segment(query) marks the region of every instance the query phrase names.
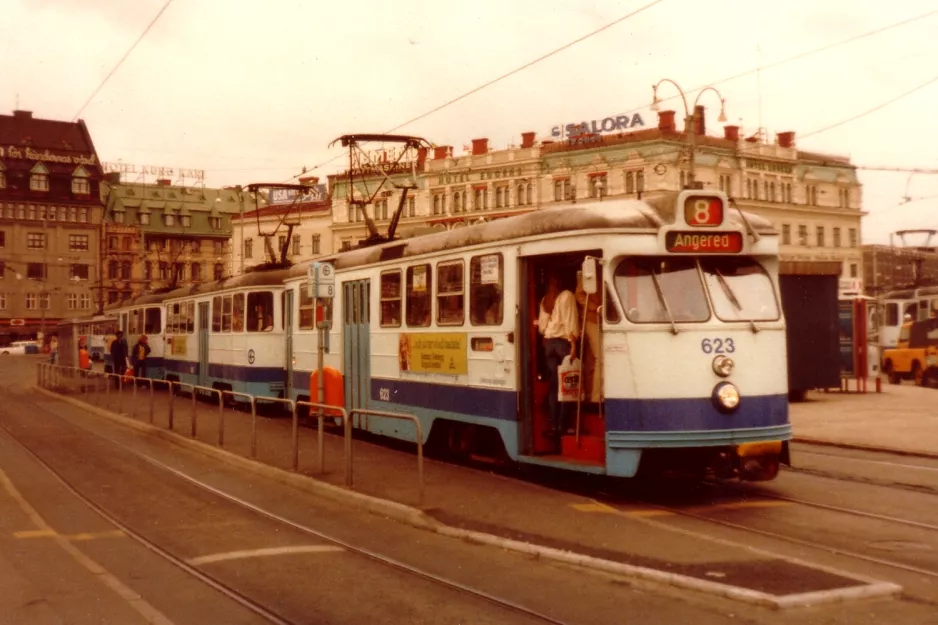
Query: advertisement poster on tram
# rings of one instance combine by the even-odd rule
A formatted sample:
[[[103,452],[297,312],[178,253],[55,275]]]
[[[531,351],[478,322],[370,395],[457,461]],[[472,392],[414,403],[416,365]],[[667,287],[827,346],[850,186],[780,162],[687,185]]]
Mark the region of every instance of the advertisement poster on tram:
[[[455,375],[464,375],[468,372],[467,337],[465,333],[425,334],[411,334],[401,333],[399,343],[399,361],[401,371]]]

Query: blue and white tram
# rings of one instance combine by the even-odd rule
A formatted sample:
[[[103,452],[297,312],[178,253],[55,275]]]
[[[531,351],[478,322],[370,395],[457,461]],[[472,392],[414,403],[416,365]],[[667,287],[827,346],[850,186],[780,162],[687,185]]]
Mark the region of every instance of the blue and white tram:
[[[171,292],[164,302],[166,313],[166,379],[195,385],[245,393],[260,397],[285,397],[285,389],[283,280],[287,277],[287,271],[282,269],[247,273],[236,277]]]
[[[907,322],[925,320],[932,316],[938,315],[938,286],[926,286],[915,289],[908,289],[887,293],[880,298],[880,309],[882,313],[882,319],[879,331],[881,350],[896,348],[901,327]]]
[[[506,453],[512,460],[631,478],[642,470],[697,469],[748,479],[772,479],[787,460],[791,428],[788,420],[785,327],[778,296],[778,235],[765,220],[730,211],[724,194],[706,191],[685,191],[644,201],[614,199],[556,207],[494,222],[344,253],[332,257],[338,287],[326,364],[344,375],[344,407],[411,412],[421,419],[426,438],[469,453]],[[595,268],[600,283],[592,297],[599,306],[580,349],[588,351],[578,417],[560,437],[548,436],[549,382],[545,351],[534,324],[550,276],[558,277],[564,289],[577,290],[585,310],[591,310],[586,288],[578,288],[578,269],[588,275]],[[308,393],[308,372],[315,367],[316,334],[302,327],[306,264],[292,268],[285,296],[293,322],[286,336],[292,398]],[[378,434],[414,441],[415,429],[404,421],[363,418],[356,424]]]

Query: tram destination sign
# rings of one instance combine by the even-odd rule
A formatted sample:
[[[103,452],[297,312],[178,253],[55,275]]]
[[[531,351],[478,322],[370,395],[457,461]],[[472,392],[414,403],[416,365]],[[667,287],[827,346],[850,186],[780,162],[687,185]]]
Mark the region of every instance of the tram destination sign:
[[[703,254],[740,253],[743,248],[743,237],[741,232],[700,233],[696,232],[670,231],[665,234],[665,244],[667,252],[679,254]]]

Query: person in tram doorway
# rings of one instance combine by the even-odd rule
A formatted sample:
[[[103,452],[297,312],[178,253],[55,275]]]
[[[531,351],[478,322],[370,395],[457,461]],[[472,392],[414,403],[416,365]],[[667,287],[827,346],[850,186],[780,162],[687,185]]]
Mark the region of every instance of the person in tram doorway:
[[[112,373],[123,376],[127,368],[128,346],[122,331],[118,330],[115,339],[111,344],[110,349],[110,353],[112,365]],[[114,378],[114,382],[115,386],[119,385],[119,378]]]
[[[585,344],[582,350],[583,374],[583,387],[588,395],[586,401],[593,403],[599,403],[601,394],[600,345],[599,325],[600,321],[598,312],[600,303],[600,293],[587,294],[583,288],[582,281],[582,272],[577,272],[577,280],[576,299],[581,315],[585,315]]]
[[[551,429],[545,434],[551,438],[559,439],[566,427],[567,404],[559,401],[559,367],[566,356],[576,357],[576,342],[579,336],[579,321],[575,295],[569,290],[564,288],[559,277],[552,273],[548,279],[547,292],[541,301],[537,323],[538,330],[545,340],[544,344],[545,358],[549,373],[549,385],[548,406],[551,419]]]
[[[131,359],[133,364],[134,378],[143,378],[147,377],[147,358],[150,354],[151,350],[148,344],[148,339],[146,335],[141,335],[134,347]]]

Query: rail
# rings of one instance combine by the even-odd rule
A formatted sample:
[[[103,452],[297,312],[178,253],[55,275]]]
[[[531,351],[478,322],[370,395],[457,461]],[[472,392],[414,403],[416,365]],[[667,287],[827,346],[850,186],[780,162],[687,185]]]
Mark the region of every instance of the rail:
[[[364,416],[370,416],[406,420],[414,422],[416,430],[416,436],[418,468],[418,505],[423,507],[425,496],[425,491],[423,457],[423,445],[422,426],[417,416],[410,414],[354,408],[348,412],[349,420],[356,414]],[[351,430],[349,426],[349,434],[346,439],[346,467],[347,473],[346,484],[351,489],[353,485],[353,462]]]
[[[319,409],[315,415],[311,409],[309,415],[317,418],[317,447],[319,463],[319,473],[323,474],[325,470],[324,425],[324,419],[338,417],[342,419],[343,425],[343,434],[345,454],[345,479],[347,487],[351,487],[351,469],[348,461],[349,455],[351,431],[351,421],[346,410],[342,407],[299,400],[295,402],[297,409],[301,406]]]

